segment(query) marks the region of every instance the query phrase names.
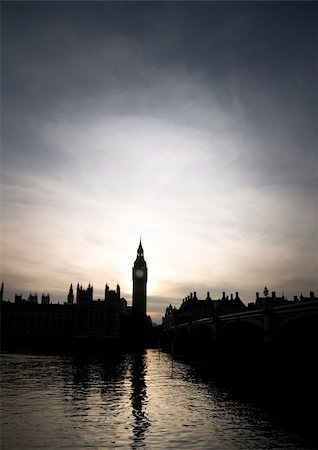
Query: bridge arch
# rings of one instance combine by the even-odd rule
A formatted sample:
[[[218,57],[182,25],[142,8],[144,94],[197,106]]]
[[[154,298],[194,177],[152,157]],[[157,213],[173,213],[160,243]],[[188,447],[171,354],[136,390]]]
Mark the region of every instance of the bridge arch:
[[[286,378],[295,381],[293,382],[304,384],[304,391],[307,386],[314,386],[317,378],[316,356],[318,353],[318,314],[305,314],[300,313],[299,315],[284,319],[277,326],[272,335],[272,353],[276,365],[280,372],[285,374]],[[312,396],[313,392],[307,392],[307,396]]]
[[[307,339],[307,340],[311,337],[315,337],[315,333],[317,333],[318,323],[318,314],[311,314],[306,311],[297,315],[289,316],[279,322],[273,331],[273,341],[280,342],[284,340],[301,341],[299,340]]]
[[[176,328],[175,338],[174,343],[174,351],[177,353],[185,353],[189,350],[191,342],[191,330],[189,326],[185,325],[186,326],[181,326]]]
[[[215,337],[215,332],[212,324],[201,324],[196,326],[192,328],[191,343],[191,351],[200,356],[206,356],[210,353],[214,343]]]
[[[235,348],[239,347],[241,348],[246,346],[250,348],[259,346],[264,343],[264,325],[262,322],[254,320],[234,320],[236,321],[227,322],[220,327],[220,333],[219,338],[221,344]]]
[[[304,348],[311,349],[315,346],[317,347],[318,337],[318,314],[312,314],[304,313],[296,316],[288,317],[281,321],[273,331],[273,343],[276,345],[285,346],[285,348],[293,347],[296,350],[300,351]]]

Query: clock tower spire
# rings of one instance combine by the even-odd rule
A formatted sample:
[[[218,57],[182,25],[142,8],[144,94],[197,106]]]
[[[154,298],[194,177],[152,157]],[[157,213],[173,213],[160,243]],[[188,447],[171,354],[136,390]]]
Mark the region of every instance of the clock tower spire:
[[[133,300],[132,305],[133,315],[141,319],[146,317],[147,309],[147,294],[146,290],[147,278],[147,266],[146,262],[144,258],[144,253],[141,241],[141,237],[140,242],[137,251],[137,256],[132,269],[133,287]]]

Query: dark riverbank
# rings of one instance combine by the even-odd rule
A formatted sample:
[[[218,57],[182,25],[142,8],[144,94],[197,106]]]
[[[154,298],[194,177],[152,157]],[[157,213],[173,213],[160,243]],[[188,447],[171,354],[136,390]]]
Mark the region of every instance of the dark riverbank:
[[[225,388],[230,391],[235,399],[239,402],[247,402],[265,411],[291,432],[296,431],[308,442],[308,448],[318,449],[318,393],[317,382],[318,376],[314,354],[304,351],[299,354],[280,349],[264,350],[258,354],[251,355],[231,352],[227,350],[225,354],[219,348],[219,353],[209,358],[193,354],[183,355],[176,355],[176,358],[191,364],[194,376],[199,380],[214,383],[221,388]]]

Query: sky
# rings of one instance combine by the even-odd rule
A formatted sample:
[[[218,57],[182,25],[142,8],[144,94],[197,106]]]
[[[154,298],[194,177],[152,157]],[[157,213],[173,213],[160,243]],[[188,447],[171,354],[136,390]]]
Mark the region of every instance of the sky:
[[[168,2],[2,1],[1,6],[1,232],[1,276],[5,286],[4,299],[13,299],[15,293],[50,293],[53,302],[65,302],[70,284],[94,285],[94,298],[102,298],[106,281],[113,290],[119,282],[122,294],[131,305],[132,285],[132,268],[141,236],[148,269],[148,312],[158,324],[168,305],[179,306],[183,297],[194,291],[203,299],[209,290],[213,299],[238,291],[244,303],[254,301],[256,292],[263,292],[264,287],[288,297],[318,291],[317,82],[317,4],[313,2],[212,2],[187,1]]]

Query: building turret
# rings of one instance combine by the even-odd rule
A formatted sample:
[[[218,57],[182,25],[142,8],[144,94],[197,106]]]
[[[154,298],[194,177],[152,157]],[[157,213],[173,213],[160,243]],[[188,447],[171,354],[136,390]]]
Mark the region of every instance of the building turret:
[[[50,303],[50,295],[48,294],[42,294],[41,299],[41,304],[45,305],[49,305]]]
[[[70,286],[69,293],[67,297],[67,304],[71,304],[71,306],[74,302],[74,296],[72,284]]]
[[[81,306],[88,306],[92,304],[93,300],[93,286],[91,286],[90,283],[88,287],[86,290],[81,287],[83,286],[80,286],[80,288],[78,283],[77,290],[77,304]]]
[[[38,304],[38,298],[36,293],[34,294],[30,293],[29,295],[28,302],[31,304]]]

